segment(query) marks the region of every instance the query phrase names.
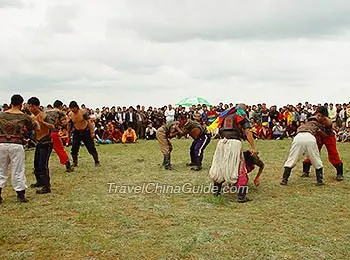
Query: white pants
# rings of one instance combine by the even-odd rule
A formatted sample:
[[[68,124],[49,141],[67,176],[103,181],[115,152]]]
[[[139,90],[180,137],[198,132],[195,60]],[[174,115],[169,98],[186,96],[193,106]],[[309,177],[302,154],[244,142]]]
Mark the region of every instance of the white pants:
[[[12,186],[15,191],[21,191],[27,188],[26,184],[25,169],[25,154],[24,150],[23,145],[11,143],[0,143],[0,188],[3,188],[5,186],[8,176],[7,177],[8,168],[10,165],[11,172],[11,176]]]
[[[236,183],[238,179],[241,160],[241,151],[242,145],[241,141],[232,139],[228,140],[226,139],[222,139],[218,142],[213,158],[212,165],[210,169],[209,174],[212,180],[216,182],[220,183],[225,181],[231,184]]]
[[[317,144],[316,139],[311,133],[304,132],[302,133],[298,133],[295,137],[292,143],[288,158],[285,163],[284,167],[294,168],[296,164],[301,158],[302,156],[307,157],[309,158],[312,164],[315,168],[315,169],[319,169],[323,167],[322,160],[321,160]]]

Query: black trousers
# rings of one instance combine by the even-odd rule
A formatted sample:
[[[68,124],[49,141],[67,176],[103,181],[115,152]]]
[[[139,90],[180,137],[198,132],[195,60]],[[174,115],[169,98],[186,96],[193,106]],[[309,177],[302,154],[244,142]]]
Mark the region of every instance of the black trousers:
[[[73,138],[71,152],[74,164],[78,162],[78,156],[81,143],[82,142],[83,142],[87,149],[89,153],[93,156],[95,163],[99,162],[98,158],[98,154],[93,140],[91,137],[89,129],[84,129],[86,130],[80,131],[75,130],[73,133]]]
[[[145,135],[147,140],[151,140],[156,139],[156,133],[153,133],[152,135],[148,133],[146,133],[146,135]]]
[[[198,138],[198,139],[193,141],[191,146],[190,148],[190,152],[191,162],[195,164],[197,166],[202,166],[202,163],[204,151],[208,144],[210,143],[211,139],[211,135],[209,134],[203,134],[203,135]]]
[[[37,183],[38,183],[48,188],[50,187],[50,182],[49,167],[48,167],[50,155],[52,151],[53,146],[51,141],[51,137],[50,136],[50,140],[46,140],[42,142],[39,142],[36,146],[34,160],[34,171]]]

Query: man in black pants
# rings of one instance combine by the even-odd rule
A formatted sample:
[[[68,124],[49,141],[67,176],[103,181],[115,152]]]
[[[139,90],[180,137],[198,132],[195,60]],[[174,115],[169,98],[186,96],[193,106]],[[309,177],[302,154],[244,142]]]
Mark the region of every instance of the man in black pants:
[[[54,127],[54,123],[49,119],[45,113],[40,110],[40,103],[39,98],[33,97],[28,100],[29,110],[33,114],[33,118],[37,123],[38,126],[35,131],[35,138],[37,142],[35,151],[34,164],[34,171],[37,183],[31,185],[31,187],[42,187],[42,189],[35,192],[38,194],[45,194],[51,192],[50,186],[51,188],[50,182],[49,169],[48,167],[50,155],[53,147],[51,137],[51,131]]]
[[[205,149],[211,140],[211,134],[206,132],[208,131],[202,126],[199,122],[188,119],[186,114],[179,117],[179,121],[182,132],[177,136],[184,136],[188,134],[194,139],[190,148],[190,154],[191,162],[186,164],[188,166],[193,166],[190,170],[197,171],[201,171],[202,167],[203,154]]]
[[[68,127],[68,131],[73,130],[73,137],[71,153],[73,160],[73,166],[77,168],[78,162],[78,155],[80,147],[82,141],[86,147],[89,153],[93,156],[95,163],[96,168],[101,166],[98,158],[98,154],[94,142],[94,128],[93,124],[89,121],[89,117],[88,112],[84,109],[80,109],[76,101],[70,102],[69,107],[71,110],[68,115],[71,121]]]

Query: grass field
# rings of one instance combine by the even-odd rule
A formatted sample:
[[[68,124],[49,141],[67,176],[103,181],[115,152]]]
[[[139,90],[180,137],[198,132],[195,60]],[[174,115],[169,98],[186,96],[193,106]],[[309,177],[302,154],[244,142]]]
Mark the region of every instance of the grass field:
[[[217,141],[212,142],[205,151],[203,171],[192,172],[185,164],[189,160],[188,155],[190,140],[173,140],[174,150],[172,155],[173,171],[166,171],[161,168],[162,157],[156,141],[144,141],[131,145],[118,144],[114,145],[98,146],[102,167],[95,168],[92,159],[85,148],[81,148],[79,166],[72,174],[64,173],[64,166],[60,166],[56,154],[52,154],[50,162],[52,193],[47,195],[37,195],[33,189],[27,188],[27,196],[30,202],[26,204],[17,203],[15,194],[10,185],[10,179],[3,193],[4,202],[0,207],[0,259],[350,259],[350,238],[349,165],[350,157],[349,144],[338,144],[338,148],[345,165],[345,180],[339,183],[334,180],[335,170],[326,160],[326,151],[322,152],[325,169],[324,186],[315,186],[314,172],[311,178],[304,179],[299,177],[301,173],[301,163],[294,169],[287,187],[279,185],[285,159],[289,151],[290,141],[257,141],[257,147],[266,166],[258,189],[251,182],[257,171],[252,172],[248,197],[254,200],[244,204],[236,203],[236,194],[227,194],[217,199],[209,194],[164,194],[157,192],[147,194],[133,193],[127,194],[109,193],[109,183],[132,185],[141,185],[149,183],[158,183],[162,185],[182,185],[189,182],[194,185],[210,184],[209,169]],[[35,181],[32,173],[33,151],[27,152],[27,186]]]

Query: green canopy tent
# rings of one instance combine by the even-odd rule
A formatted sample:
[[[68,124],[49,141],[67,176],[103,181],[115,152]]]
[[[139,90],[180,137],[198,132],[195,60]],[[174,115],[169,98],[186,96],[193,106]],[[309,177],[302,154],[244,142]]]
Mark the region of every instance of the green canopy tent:
[[[204,104],[208,106],[210,106],[210,103],[205,99],[204,98],[195,96],[191,96],[183,99],[175,105],[179,106],[188,107],[189,107],[193,105],[197,105],[199,104],[203,105]]]

